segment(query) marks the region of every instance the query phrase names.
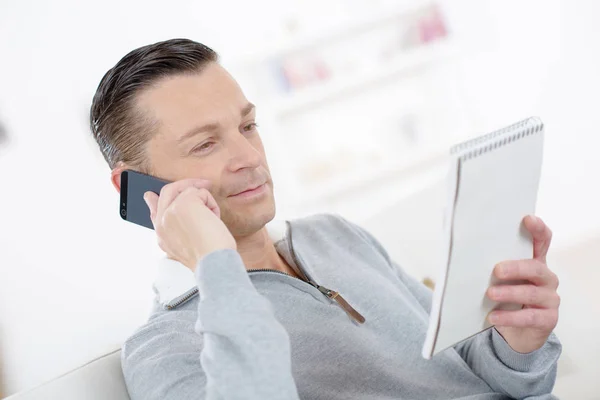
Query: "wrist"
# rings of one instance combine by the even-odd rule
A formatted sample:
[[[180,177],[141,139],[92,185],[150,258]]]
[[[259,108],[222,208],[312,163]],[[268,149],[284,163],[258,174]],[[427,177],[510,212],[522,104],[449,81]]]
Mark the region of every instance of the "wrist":
[[[539,349],[544,345],[545,341],[538,341],[534,342],[528,341],[521,341],[517,341],[507,342],[511,348],[516,352],[522,354],[528,354],[533,352]]]
[[[210,249],[204,249],[204,251],[195,253],[185,265],[194,272],[202,260],[209,255],[223,250],[232,250],[237,251],[237,249],[234,242],[234,246],[221,246]]]
[[[513,351],[522,354],[529,354],[543,347],[546,342],[549,335],[544,334],[538,335],[532,335],[525,332],[512,332],[510,328],[495,327],[494,329]]]

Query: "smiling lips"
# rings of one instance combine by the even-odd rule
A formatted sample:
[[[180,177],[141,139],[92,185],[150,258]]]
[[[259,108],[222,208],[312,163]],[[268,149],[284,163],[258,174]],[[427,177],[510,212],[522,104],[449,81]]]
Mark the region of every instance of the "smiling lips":
[[[264,184],[250,186],[249,188],[237,193],[238,194],[231,195],[228,197],[250,197],[261,193],[264,191],[266,183],[262,183]]]

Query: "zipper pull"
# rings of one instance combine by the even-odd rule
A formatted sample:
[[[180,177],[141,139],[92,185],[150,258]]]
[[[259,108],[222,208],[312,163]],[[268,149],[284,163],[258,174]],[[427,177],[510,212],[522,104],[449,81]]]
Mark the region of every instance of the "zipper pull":
[[[365,321],[365,318],[357,311],[337,292],[326,288],[322,286],[318,286],[317,289],[327,296],[327,297],[336,301],[348,315],[362,325]]]

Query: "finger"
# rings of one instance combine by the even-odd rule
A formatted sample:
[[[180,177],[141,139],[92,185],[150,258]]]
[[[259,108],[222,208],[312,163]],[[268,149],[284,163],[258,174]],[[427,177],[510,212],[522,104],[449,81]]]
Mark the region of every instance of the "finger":
[[[179,197],[183,199],[190,197],[197,201],[197,198],[218,217],[220,218],[220,209],[216,201],[212,195],[208,190],[204,189],[199,189],[195,187],[188,187]]]
[[[178,181],[165,185],[160,192],[157,211],[157,215],[162,215],[175,199],[176,197],[189,187],[194,187],[200,189],[210,188],[211,184],[210,181],[202,179],[186,179]]]
[[[531,328],[547,330],[552,330],[556,326],[558,319],[558,309],[544,309],[526,308],[516,311],[496,310],[489,314],[488,319],[491,324],[498,326],[525,328]]]
[[[497,264],[494,268],[493,272],[496,277],[501,280],[526,280],[536,285],[541,286],[545,285],[556,289],[558,286],[558,278],[547,266],[544,262],[534,259],[529,259],[525,260],[508,261]]]
[[[524,218],[524,224],[526,228],[532,235],[534,251],[533,257],[541,260],[545,262],[548,251],[551,243],[552,233],[549,227],[538,217],[531,215]]]
[[[150,213],[150,217],[153,224],[154,226],[154,222],[158,205],[158,201],[159,197],[156,193],[150,191],[145,193],[143,197],[149,209]]]
[[[560,298],[556,291],[546,287],[540,287],[532,285],[499,285],[488,288],[487,295],[491,300],[498,302],[507,303],[521,304],[534,307],[543,308],[558,308],[560,304]]]
[[[206,206],[218,217],[220,218],[220,209],[216,201],[212,195],[209,191],[204,189],[200,191],[200,195],[204,198]]]

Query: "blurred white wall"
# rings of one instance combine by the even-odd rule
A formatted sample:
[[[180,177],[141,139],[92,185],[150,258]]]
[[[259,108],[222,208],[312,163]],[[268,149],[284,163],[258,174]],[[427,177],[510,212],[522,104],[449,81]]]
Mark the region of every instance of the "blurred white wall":
[[[188,37],[208,44],[221,53],[225,64],[275,38],[285,37],[285,21],[300,7],[326,25],[328,11],[334,12],[342,1],[181,1],[174,4],[152,1],[82,3],[72,0],[50,2],[13,0],[0,3],[0,117],[10,136],[10,147],[0,148],[0,175],[2,179],[0,242],[0,361],[5,395],[36,385],[119,345],[147,316],[157,250],[152,233],[123,223],[117,215],[117,195],[109,182],[109,171],[88,138],[87,114],[92,95],[103,73],[131,48],[173,37]],[[538,203],[538,212],[555,230],[555,252],[568,276],[563,301],[572,323],[594,315],[590,303],[600,301],[596,293],[584,301],[581,294],[593,260],[599,260],[596,239],[600,234],[600,190],[597,184],[600,168],[597,155],[600,114],[594,109],[600,86],[598,49],[600,33],[595,17],[600,14],[600,3],[590,0],[481,1],[451,0],[442,1],[463,55],[433,69],[438,83],[459,85],[461,107],[469,112],[468,136],[504,126],[529,115],[541,115],[547,126],[544,168]],[[443,162],[438,159],[401,176],[369,184],[303,210],[287,206],[285,156],[264,131],[278,189],[280,218],[318,210],[337,211],[366,224],[391,246],[397,234],[403,243],[392,250],[411,273],[421,277],[435,270],[428,258],[440,221],[442,203],[436,198],[443,175]],[[580,393],[579,399],[589,399],[600,387],[579,371],[590,371],[592,358],[578,358],[582,349],[568,353],[572,363],[586,363],[570,369],[568,385],[558,386],[563,394]],[[577,348],[577,338],[567,327],[560,332],[571,348]],[[391,233],[382,209],[394,216],[397,230]],[[587,255],[568,266],[572,249]],[[381,102],[396,101],[390,93]],[[587,384],[588,392],[573,391]],[[600,327],[589,325],[597,335]],[[270,111],[259,109],[268,119]]]

